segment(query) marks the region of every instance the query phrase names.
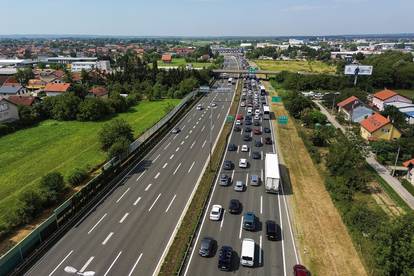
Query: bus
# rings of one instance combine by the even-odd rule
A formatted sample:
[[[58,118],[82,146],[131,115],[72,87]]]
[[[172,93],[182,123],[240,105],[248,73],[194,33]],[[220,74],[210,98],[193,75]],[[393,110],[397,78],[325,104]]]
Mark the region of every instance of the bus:
[[[263,108],[263,119],[268,120],[270,119],[270,109],[268,105],[264,105]]]

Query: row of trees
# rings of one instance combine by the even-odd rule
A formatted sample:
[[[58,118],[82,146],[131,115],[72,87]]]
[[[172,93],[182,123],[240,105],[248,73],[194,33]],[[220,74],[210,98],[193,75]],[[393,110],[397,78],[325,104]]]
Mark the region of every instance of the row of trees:
[[[304,46],[289,46],[287,49],[281,50],[275,47],[268,47],[251,49],[251,50],[247,52],[246,56],[250,59],[256,59],[262,56],[270,57],[276,59],[282,56],[288,57],[292,59],[306,57],[304,58],[315,60],[328,61],[330,58],[330,50],[323,48],[317,50],[307,46],[303,45]]]

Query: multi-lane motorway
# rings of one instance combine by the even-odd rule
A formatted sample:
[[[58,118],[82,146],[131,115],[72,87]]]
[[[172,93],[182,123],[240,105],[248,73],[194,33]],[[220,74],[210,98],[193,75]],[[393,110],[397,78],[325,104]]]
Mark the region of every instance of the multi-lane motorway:
[[[209,259],[198,255],[201,240],[205,237],[210,237],[216,240],[219,248],[224,245],[231,246],[236,254],[233,260],[232,271],[238,275],[292,275],[292,266],[299,262],[294,242],[286,199],[282,188],[280,194],[269,194],[265,192],[264,183],[264,158],[266,153],[276,152],[276,146],[271,121],[260,119],[260,126],[249,125],[252,129],[259,128],[262,134],[254,136],[253,132],[248,133],[252,138],[250,142],[243,141],[245,124],[241,126],[241,132],[233,131],[229,143],[234,144],[239,148],[235,151],[227,151],[224,160],[231,160],[234,164],[234,170],[226,170],[222,168],[220,174],[231,175],[232,185],[228,186],[220,186],[217,180],[199,231],[184,274],[188,276],[197,275],[227,275],[217,269],[218,259],[217,254]],[[241,245],[243,238],[252,238],[255,242],[256,251],[255,268],[241,267],[240,262]],[[265,220],[274,220],[280,226],[282,234],[280,241],[268,241],[266,235]],[[257,231],[250,232],[242,229],[242,221],[243,213],[249,211],[255,213],[259,220]],[[225,210],[221,221],[211,221],[208,215],[213,204],[220,204]],[[230,214],[227,209],[231,199],[238,199],[242,204],[242,213],[237,215]],[[237,181],[242,181],[248,185],[244,192],[235,192],[233,186]],[[261,186],[250,186],[250,178],[253,174],[261,177],[262,181]],[[265,137],[271,137],[273,142],[271,146],[264,143],[262,147],[255,147],[255,140],[263,141]],[[238,168],[240,158],[246,158],[249,163],[249,168]],[[259,151],[262,159],[252,159],[252,151]],[[239,106],[239,113],[246,117],[246,107]],[[242,145],[246,145],[250,148],[248,152],[241,152]],[[263,133],[265,127],[270,128],[273,133]]]
[[[210,128],[213,147],[225,121],[234,93],[235,86],[222,82],[218,86],[231,87],[226,91],[209,93],[200,100],[204,110],[193,109],[176,125],[182,130],[177,134],[169,134],[146,156],[144,160],[135,166],[111,193],[96,206],[34,265],[26,275],[70,275],[63,270],[68,266],[73,267],[81,273],[87,271],[94,271],[96,275],[155,275],[159,269],[177,228],[204,169],[206,167],[210,149]],[[237,58],[228,57],[225,64],[230,68],[237,68]],[[210,102],[215,102],[216,106],[211,109]]]

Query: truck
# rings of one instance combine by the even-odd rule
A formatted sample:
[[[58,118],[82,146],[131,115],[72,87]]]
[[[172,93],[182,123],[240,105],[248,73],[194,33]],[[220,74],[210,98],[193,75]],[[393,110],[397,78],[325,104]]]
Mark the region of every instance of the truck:
[[[266,92],[265,87],[264,85],[261,85],[259,86],[261,95],[265,95]]]
[[[268,105],[264,105],[263,108],[263,119],[266,120],[270,120],[270,107]]]
[[[278,156],[276,153],[267,153],[265,156],[265,186],[266,192],[271,193],[279,193],[280,183],[281,179],[280,178],[280,174]]]

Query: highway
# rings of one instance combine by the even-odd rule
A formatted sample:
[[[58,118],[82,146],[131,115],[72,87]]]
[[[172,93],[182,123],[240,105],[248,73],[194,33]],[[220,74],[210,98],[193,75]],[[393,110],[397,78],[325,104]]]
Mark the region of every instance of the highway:
[[[208,93],[200,101],[204,108],[201,112],[194,107],[177,125],[182,130],[177,134],[169,134],[140,162],[134,167],[112,192],[95,207],[36,263],[26,274],[35,276],[70,275],[63,270],[67,266],[72,266],[81,273],[94,270],[95,275],[156,275],[161,265],[192,196],[208,160],[210,143],[210,127],[213,146],[225,121],[234,93],[235,85],[230,85],[226,82],[218,83],[219,87],[230,87],[229,91]],[[236,57],[228,57],[225,64],[230,68],[238,68]],[[209,104],[214,101],[217,105],[210,110]]]
[[[197,275],[225,275],[229,272],[222,272],[217,268],[218,260],[218,252],[214,257],[206,258],[198,255],[201,240],[205,237],[211,237],[217,240],[218,249],[224,245],[231,246],[236,254],[233,260],[232,274],[243,275],[292,275],[294,265],[300,262],[295,247],[287,204],[283,188],[280,194],[270,194],[265,192],[264,183],[264,158],[266,153],[274,153],[276,149],[272,126],[272,121],[260,118],[261,126],[250,125],[251,129],[258,128],[262,130],[266,127],[271,129],[273,133],[262,133],[262,135],[255,135],[251,132],[252,141],[248,142],[243,141],[245,124],[241,126],[242,132],[233,131],[229,142],[234,144],[238,147],[237,151],[227,151],[224,160],[231,160],[234,164],[234,170],[229,171],[222,168],[220,174],[226,174],[231,176],[233,185],[228,186],[221,186],[216,182],[200,230],[197,235],[195,243],[183,274],[188,276]],[[243,238],[252,238],[255,242],[255,267],[251,268],[240,266],[241,245]],[[242,220],[243,212],[252,211],[260,220],[258,230],[253,232],[242,230]],[[266,236],[265,221],[270,219],[275,221],[280,227],[283,237],[278,241],[269,241]],[[213,204],[220,204],[225,210],[224,215],[220,221],[211,221],[208,215]],[[242,204],[242,213],[237,215],[231,214],[227,211],[230,199],[238,199]],[[237,192],[233,190],[234,183],[239,180],[249,185],[244,192]],[[260,186],[249,186],[250,176],[253,174],[260,176],[262,181]],[[264,137],[271,137],[273,142],[271,146],[264,143],[262,147],[255,147],[254,140],[264,140]],[[249,168],[238,168],[239,158],[248,158]],[[262,159],[256,160],[251,157],[252,151],[259,151]],[[239,112],[246,118],[247,108],[239,105]],[[248,145],[250,152],[241,152],[242,145]]]

